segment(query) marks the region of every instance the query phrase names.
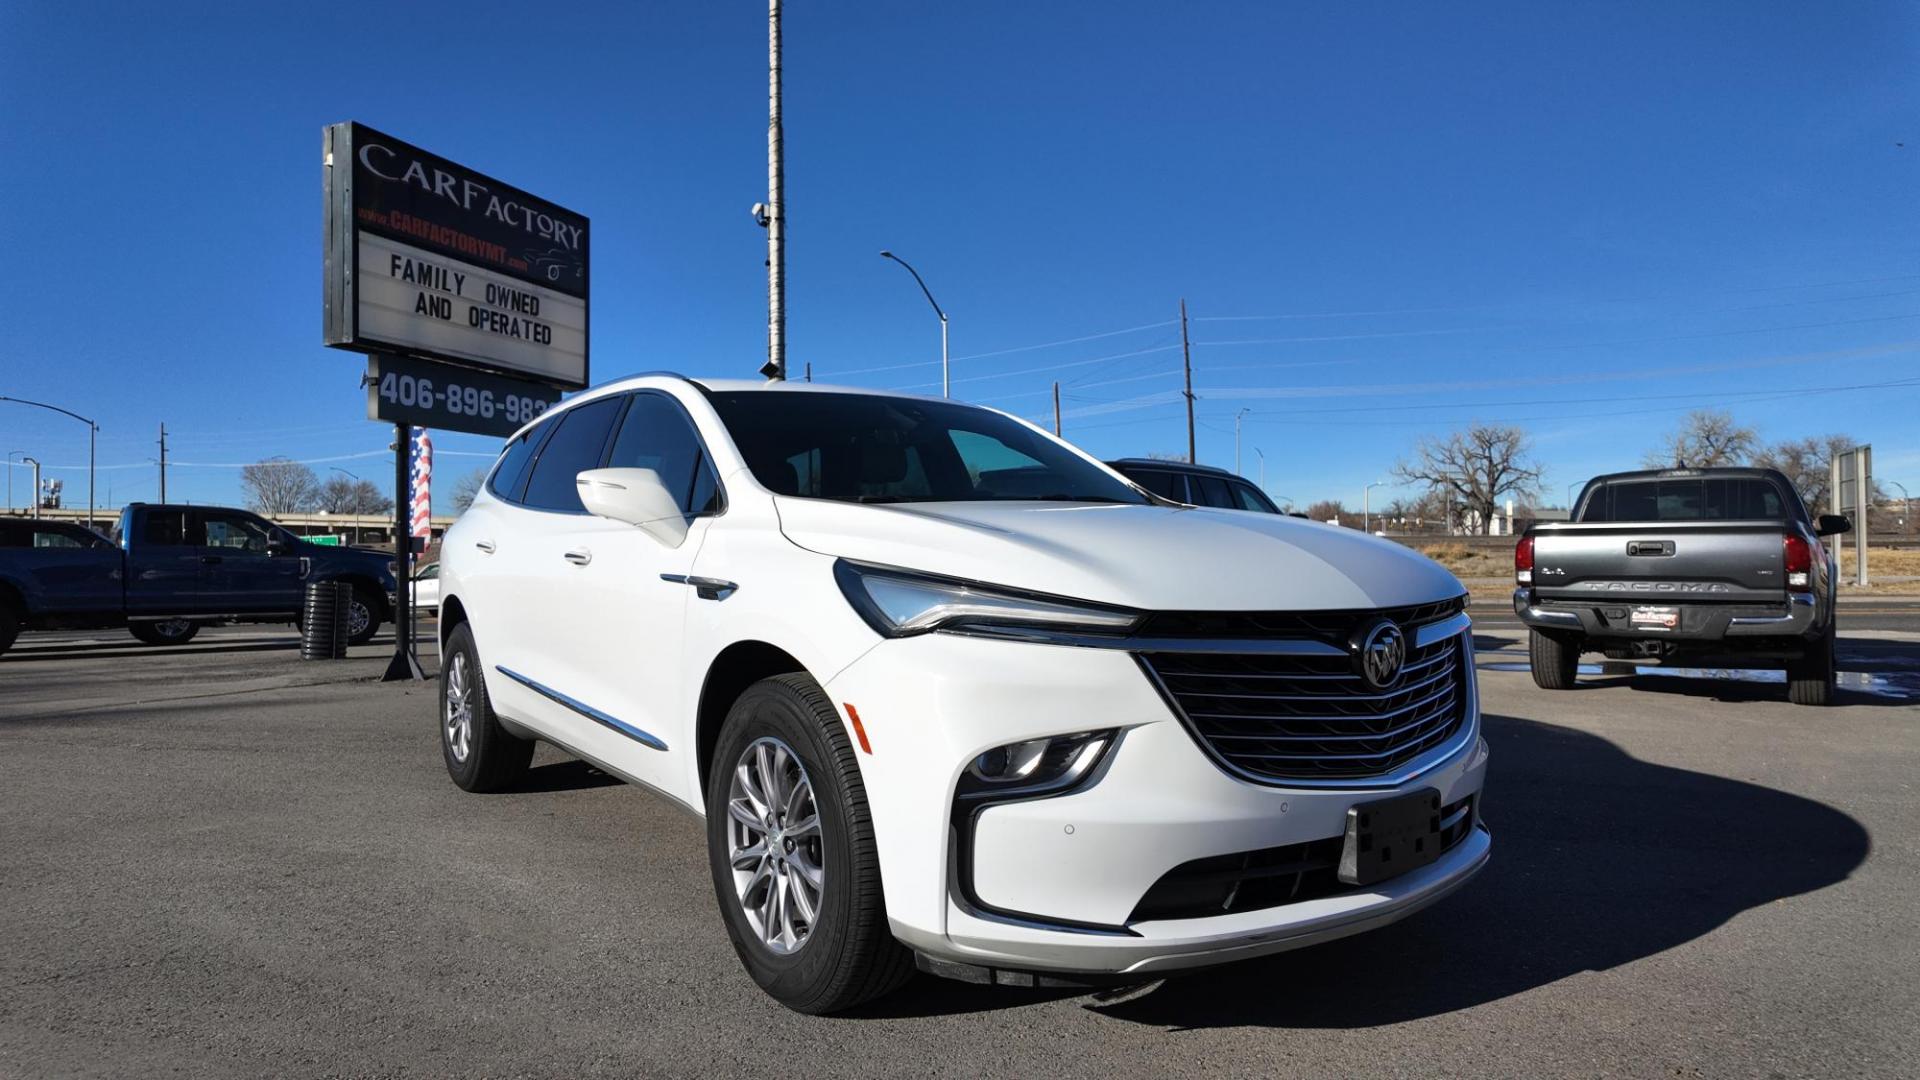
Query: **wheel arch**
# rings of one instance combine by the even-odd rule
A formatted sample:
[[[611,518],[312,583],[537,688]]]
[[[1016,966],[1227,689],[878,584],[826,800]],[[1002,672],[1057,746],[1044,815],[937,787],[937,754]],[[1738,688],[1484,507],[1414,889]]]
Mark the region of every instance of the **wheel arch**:
[[[765,678],[795,672],[811,675],[806,666],[788,651],[765,641],[745,640],[730,644],[718,654],[709,666],[702,684],[696,715],[695,735],[698,794],[704,801],[712,769],[712,759],[721,729],[732,706],[746,689]]]
[[[457,596],[447,596],[442,598],[439,609],[438,630],[438,642],[441,653],[444,655],[446,644],[452,633],[457,627],[469,621],[463,605]]]

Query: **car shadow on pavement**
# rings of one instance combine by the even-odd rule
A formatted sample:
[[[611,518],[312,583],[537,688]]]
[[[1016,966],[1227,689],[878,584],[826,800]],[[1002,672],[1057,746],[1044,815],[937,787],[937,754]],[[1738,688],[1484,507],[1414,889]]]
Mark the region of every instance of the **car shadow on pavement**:
[[[533,766],[521,781],[512,787],[511,794],[552,793],[618,785],[621,780],[581,760],[574,759]]]
[[[1450,1013],[1521,993],[1583,972],[1613,969],[1700,938],[1747,910],[1844,881],[1869,855],[1870,835],[1859,822],[1830,806],[1761,785],[1640,761],[1603,738],[1559,726],[1491,714],[1483,722],[1495,763],[1484,807],[1495,841],[1492,861],[1478,878],[1425,912],[1376,932],[1165,982],[1150,992],[1094,1010],[1117,1019],[1174,1029],[1243,1026],[1361,1029]]]

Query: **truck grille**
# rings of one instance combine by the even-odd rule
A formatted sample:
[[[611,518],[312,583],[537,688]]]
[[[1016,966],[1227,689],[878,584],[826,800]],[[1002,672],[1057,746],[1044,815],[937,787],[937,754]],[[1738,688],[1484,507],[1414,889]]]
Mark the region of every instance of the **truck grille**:
[[[1266,632],[1260,637],[1319,640],[1342,648],[1355,631],[1385,616],[1405,632],[1409,648],[1399,676],[1382,690],[1356,675],[1346,655],[1279,655],[1255,652],[1144,651],[1137,655],[1203,746],[1231,770],[1261,782],[1362,780],[1382,776],[1449,742],[1465,724],[1470,654],[1459,634],[1419,647],[1412,644],[1417,624],[1395,616],[1414,615],[1423,623],[1454,614],[1462,606],[1455,602],[1409,609],[1300,615],[1206,616],[1207,620],[1236,619],[1244,626],[1255,619]]]

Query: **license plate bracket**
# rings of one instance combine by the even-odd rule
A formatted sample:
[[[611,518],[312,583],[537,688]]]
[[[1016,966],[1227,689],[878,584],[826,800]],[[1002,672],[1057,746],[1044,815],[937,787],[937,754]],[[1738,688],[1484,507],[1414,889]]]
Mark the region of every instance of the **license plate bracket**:
[[[1630,615],[1630,625],[1632,629],[1665,632],[1670,632],[1679,628],[1680,620],[1680,612],[1677,607],[1640,605],[1633,608]]]
[[[1433,863],[1441,853],[1439,791],[1429,788],[1399,796],[1355,804],[1348,809],[1338,879],[1347,885],[1367,886]]]

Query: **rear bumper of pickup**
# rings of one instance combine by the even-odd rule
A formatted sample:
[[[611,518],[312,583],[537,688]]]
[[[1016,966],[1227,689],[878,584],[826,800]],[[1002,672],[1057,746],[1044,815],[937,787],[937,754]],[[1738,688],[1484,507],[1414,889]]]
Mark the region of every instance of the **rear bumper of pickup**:
[[[1821,625],[1821,606],[1815,593],[1787,592],[1783,604],[1670,603],[1680,614],[1680,624],[1669,631],[1631,626],[1631,611],[1636,607],[1660,604],[1661,597],[1541,599],[1532,588],[1520,587],[1513,594],[1514,611],[1523,622],[1536,629],[1577,632],[1587,637],[1642,640],[1657,639],[1708,643],[1728,639],[1802,637],[1811,636]]]

